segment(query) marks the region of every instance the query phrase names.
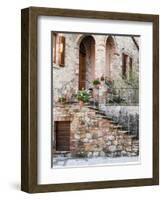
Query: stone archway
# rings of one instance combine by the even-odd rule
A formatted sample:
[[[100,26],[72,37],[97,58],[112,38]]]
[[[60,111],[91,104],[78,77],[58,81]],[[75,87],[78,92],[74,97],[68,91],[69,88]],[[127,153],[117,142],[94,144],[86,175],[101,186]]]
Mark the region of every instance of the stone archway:
[[[79,90],[84,89],[88,89],[94,78],[95,70],[95,41],[93,37],[94,36],[87,35],[85,36],[84,36],[80,42],[79,49]]]
[[[112,63],[114,58],[115,48],[115,44],[114,40],[112,36],[109,36],[106,41],[106,57],[105,72],[105,76],[108,76],[106,77],[111,78],[112,74]]]

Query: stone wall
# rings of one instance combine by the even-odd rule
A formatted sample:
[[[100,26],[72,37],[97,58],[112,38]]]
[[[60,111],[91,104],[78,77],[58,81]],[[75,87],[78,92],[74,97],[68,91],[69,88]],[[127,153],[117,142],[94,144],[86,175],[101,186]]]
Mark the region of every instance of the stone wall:
[[[139,153],[139,147],[138,140],[132,138],[132,136],[128,135],[126,131],[123,131],[119,125],[114,124],[112,120],[105,119],[102,115],[97,113],[96,111],[89,108],[85,106],[81,109],[80,109],[78,104],[70,105],[64,105],[58,104],[54,110],[54,121],[71,121],[70,136],[70,155],[73,157],[91,157],[106,156],[110,157],[125,156],[137,156]],[[55,142],[55,136],[52,141]],[[55,156],[55,151],[54,154]]]
[[[116,54],[114,57],[114,59],[112,65],[112,76],[115,81],[115,87],[120,88],[130,88],[130,86],[126,84],[126,81],[123,81],[122,78],[122,54],[124,53],[131,57],[133,61],[133,65],[132,69],[136,79],[140,78],[139,77],[139,52],[134,43],[133,42],[131,37],[127,37],[115,36],[116,50]],[[129,69],[127,69],[127,79],[129,79]],[[128,68],[130,67],[128,66],[127,66]]]
[[[55,103],[57,101],[59,97],[67,95],[70,95],[77,92],[78,88],[78,78],[79,58],[79,48],[76,42],[75,42],[78,35],[79,34],[65,34],[64,32],[63,36],[65,37],[65,63],[64,67],[61,67],[56,64],[53,65],[53,99]]]
[[[77,92],[78,88],[79,76],[79,46],[82,39],[85,36],[81,34],[73,34],[66,33],[62,34],[65,38],[65,63],[64,67],[60,67],[56,64],[54,64],[53,69],[53,99],[55,103],[60,96],[66,95],[69,96]],[[136,79],[138,79],[139,67],[139,52],[134,43],[131,37],[127,36],[112,36],[114,41],[115,51],[112,58],[111,71],[111,75],[116,87],[120,88],[121,87],[130,87],[122,78],[122,53],[129,55],[133,60],[133,71],[135,75]],[[87,69],[87,77],[90,77],[90,82],[92,78],[93,80],[92,73],[95,79],[100,77],[108,74],[105,74],[107,66],[106,65],[106,41],[109,35],[92,35],[95,41],[95,56],[94,69]],[[92,70],[94,71],[93,74]],[[138,42],[138,37],[137,40]]]

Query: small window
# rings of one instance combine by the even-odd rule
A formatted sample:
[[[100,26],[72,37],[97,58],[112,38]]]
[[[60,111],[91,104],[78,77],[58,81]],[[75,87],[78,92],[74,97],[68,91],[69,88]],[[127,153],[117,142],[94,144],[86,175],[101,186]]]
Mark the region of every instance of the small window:
[[[125,79],[127,78],[127,63],[128,55],[127,55],[123,53],[122,56],[122,78]]]
[[[133,72],[133,60],[130,56],[129,61],[129,78],[132,79],[133,77],[132,78]]]

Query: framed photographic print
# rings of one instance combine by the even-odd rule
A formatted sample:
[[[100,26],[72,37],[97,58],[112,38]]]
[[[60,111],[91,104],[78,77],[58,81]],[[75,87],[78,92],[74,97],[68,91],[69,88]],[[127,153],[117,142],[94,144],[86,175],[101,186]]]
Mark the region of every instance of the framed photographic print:
[[[31,7],[23,9],[21,13],[22,25],[21,41],[22,52],[21,56],[22,62],[22,101],[21,170],[21,187],[23,191],[31,193],[91,189],[97,189],[117,187],[159,185],[159,19],[159,15],[91,11],[48,8]]]

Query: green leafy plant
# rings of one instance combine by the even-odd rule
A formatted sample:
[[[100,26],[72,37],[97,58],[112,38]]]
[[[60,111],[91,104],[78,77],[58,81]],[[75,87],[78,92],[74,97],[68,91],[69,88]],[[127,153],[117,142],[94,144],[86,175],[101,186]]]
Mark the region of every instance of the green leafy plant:
[[[88,91],[84,90],[80,90],[80,92],[79,90],[77,94],[77,98],[79,101],[83,101],[85,103],[89,101],[90,97],[90,95]]]
[[[97,86],[98,85],[100,84],[100,80],[99,79],[95,79],[94,81],[93,79],[93,85]]]
[[[66,103],[66,97],[62,96],[63,97],[59,97],[58,102],[61,103]]]

